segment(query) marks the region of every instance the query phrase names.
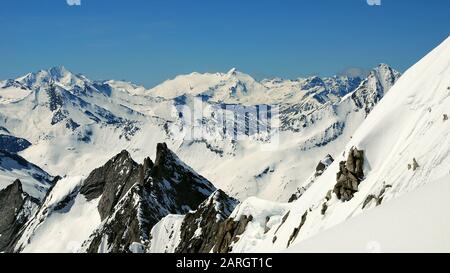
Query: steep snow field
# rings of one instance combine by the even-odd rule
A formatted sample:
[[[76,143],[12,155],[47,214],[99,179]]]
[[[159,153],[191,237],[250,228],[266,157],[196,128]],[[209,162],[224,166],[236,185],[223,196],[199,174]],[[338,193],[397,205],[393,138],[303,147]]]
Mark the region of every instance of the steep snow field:
[[[21,239],[18,244],[23,252],[46,252],[50,253],[59,252],[77,252],[81,247],[81,245],[101,222],[97,207],[98,203],[98,199],[88,203],[83,195],[77,195],[74,200],[70,200],[68,204],[64,200],[73,193],[77,193],[77,189],[81,186],[84,177],[71,177],[60,180],[55,186],[43,204],[41,208],[34,217],[33,221],[27,226]]]
[[[287,252],[376,252],[420,252],[450,252],[450,203],[450,175],[439,180],[431,182],[386,204],[360,215],[289,248]]]
[[[299,200],[291,204],[284,211],[291,211],[284,224],[278,219],[286,213],[280,214],[274,213],[271,218],[277,219],[278,229],[273,228],[264,234],[264,222],[254,220],[232,250],[237,252],[285,250],[288,245],[298,244],[301,250],[301,242],[354,217],[365,213],[367,209],[374,206],[373,202],[362,208],[367,196],[373,195],[382,197],[382,206],[401,196],[405,195],[433,181],[439,180],[442,192],[449,190],[445,183],[450,183],[448,176],[450,169],[450,122],[443,117],[450,110],[450,37],[439,46],[406,72],[363,122],[338,158],[325,172],[303,195]],[[339,169],[339,163],[346,160],[346,154],[353,147],[364,150],[365,159],[364,168],[365,178],[359,186],[359,190],[349,202],[341,202],[333,193],[331,200],[326,201],[327,192],[333,189]],[[234,214],[239,215],[256,214],[261,206],[260,202],[250,198],[240,206]],[[431,233],[421,235],[413,232],[421,230],[411,228],[410,238],[413,242],[416,237],[429,237],[429,249],[442,249],[442,243]],[[427,219],[430,223],[442,224],[442,218],[447,212],[447,208],[434,204],[435,211],[430,211]],[[415,170],[407,168],[409,163],[413,167],[414,158],[420,166]],[[339,240],[351,243],[354,239],[350,236]],[[375,217],[390,209],[386,208],[374,213]],[[423,196],[420,204],[424,206],[428,197]],[[326,212],[322,216],[322,209],[325,202],[327,206]],[[450,233],[440,233],[435,236],[450,236]],[[400,210],[399,205],[392,205],[394,209]],[[417,192],[414,200],[420,199]],[[364,229],[358,232],[367,235]],[[265,211],[260,211],[261,215],[267,215]],[[403,205],[413,202],[406,200]],[[378,238],[378,240],[385,240],[388,238]],[[267,207],[273,206],[267,202]],[[398,220],[404,219],[399,215]],[[298,229],[296,236],[294,229]],[[392,250],[396,249],[393,243]],[[257,219],[263,218],[253,216]]]

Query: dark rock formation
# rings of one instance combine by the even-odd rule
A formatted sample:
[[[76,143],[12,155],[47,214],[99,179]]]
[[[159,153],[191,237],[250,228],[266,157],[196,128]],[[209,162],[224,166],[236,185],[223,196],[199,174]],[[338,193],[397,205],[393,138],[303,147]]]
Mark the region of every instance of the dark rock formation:
[[[324,215],[325,215],[326,212],[328,208],[328,206],[327,202],[324,202],[322,205],[321,214]]]
[[[6,151],[10,153],[17,153],[24,150],[28,148],[31,144],[28,140],[21,138],[16,137],[9,135],[0,134],[0,150],[2,150]]]
[[[337,175],[337,183],[334,188],[334,192],[340,200],[344,201],[348,201],[352,199],[354,195],[354,193],[358,191],[358,187],[360,183],[364,178],[363,168],[364,166],[364,152],[355,148],[352,148],[349,153],[347,161],[340,162],[340,170]]]
[[[93,171],[84,182],[79,192],[84,195],[88,201],[95,199],[101,196],[98,207],[101,218],[103,220],[110,215],[114,207],[117,203],[127,192],[133,185],[139,181],[139,172],[140,166],[132,159],[130,154],[126,151],[122,151],[122,152],[109,161],[103,166]]]
[[[287,245],[288,248],[292,242],[296,239],[301,229],[305,223],[307,218],[308,211],[306,211],[303,215],[301,219],[301,221],[298,227],[294,229],[294,230],[289,239]]]
[[[334,162],[334,158],[330,155],[328,154],[324,159],[320,161],[316,168],[316,171],[315,176],[317,177],[321,176],[330,165]]]
[[[247,224],[242,222],[236,225],[231,221],[227,219],[237,205],[238,201],[230,197],[220,190],[217,190],[213,195],[200,205],[196,211],[187,214],[184,219],[181,228],[180,243],[175,251],[178,253],[204,253],[215,252],[224,253],[228,252],[230,246],[229,243],[238,235],[233,233],[236,229],[243,232],[241,227]]]
[[[368,206],[373,202],[375,202],[376,206],[382,205],[381,204],[382,202],[385,194],[388,189],[392,187],[391,185],[384,185],[380,192],[377,194],[372,194],[368,195],[363,203],[362,209],[364,209]]]
[[[444,122],[448,120],[449,118],[447,114],[444,114],[443,116],[443,120]]]
[[[415,171],[420,167],[418,163],[414,157],[413,159],[413,163],[412,167],[413,171]]]
[[[146,249],[150,241],[150,230],[160,220],[169,214],[186,214],[206,199],[216,190],[211,183],[182,162],[173,152],[168,149],[166,144],[158,144],[155,164],[147,157],[142,164],[136,164],[128,152],[123,151],[108,162],[102,167],[93,171],[86,180],[80,191],[89,201],[100,197],[98,208],[101,217],[104,222],[84,244],[84,248],[89,252],[131,252],[130,246],[139,244],[140,249]]]
[[[12,251],[15,241],[16,240],[20,230],[31,216],[32,212],[38,205],[38,200],[33,199],[23,191],[20,180],[16,180],[15,182],[4,189],[0,191],[0,243],[0,252],[8,252]]]
[[[288,218],[290,214],[290,211],[289,211],[283,216],[282,221],[275,232],[276,235],[278,231],[281,227],[286,221]]]

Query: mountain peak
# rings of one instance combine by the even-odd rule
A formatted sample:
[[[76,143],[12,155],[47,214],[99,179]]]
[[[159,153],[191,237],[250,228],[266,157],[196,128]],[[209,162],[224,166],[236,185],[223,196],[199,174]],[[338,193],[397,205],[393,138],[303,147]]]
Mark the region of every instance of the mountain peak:
[[[68,70],[63,66],[55,66],[45,71],[51,76],[54,78],[62,78],[67,75],[70,74],[74,75],[73,74],[73,73]]]
[[[233,67],[233,68],[228,71],[227,74],[228,75],[236,75],[237,71],[237,69]]]

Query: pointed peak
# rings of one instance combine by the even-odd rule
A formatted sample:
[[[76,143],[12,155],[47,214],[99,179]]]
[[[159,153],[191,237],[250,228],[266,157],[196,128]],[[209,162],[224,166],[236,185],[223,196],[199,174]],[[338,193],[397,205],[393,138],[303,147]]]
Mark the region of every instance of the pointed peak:
[[[16,179],[13,183],[9,185],[4,189],[0,191],[0,195],[5,194],[10,196],[13,195],[17,196],[23,194],[22,182],[18,179]]]
[[[161,165],[167,162],[167,161],[172,161],[176,159],[176,155],[169,149],[166,143],[158,143],[157,146],[156,156],[155,163],[154,165],[156,166]]]
[[[12,187],[16,189],[20,192],[23,192],[22,186],[22,182],[18,179],[17,179],[13,182]]]
[[[230,69],[227,73],[227,75],[236,75],[237,73],[237,69],[235,68]]]
[[[131,160],[130,161],[134,162],[132,158],[130,153],[126,150],[122,150],[120,153],[113,157],[112,162],[115,162],[119,161],[123,162],[127,161]]]
[[[71,72],[64,67],[66,66],[54,66],[47,70],[49,72],[57,74],[64,74],[69,73]]]

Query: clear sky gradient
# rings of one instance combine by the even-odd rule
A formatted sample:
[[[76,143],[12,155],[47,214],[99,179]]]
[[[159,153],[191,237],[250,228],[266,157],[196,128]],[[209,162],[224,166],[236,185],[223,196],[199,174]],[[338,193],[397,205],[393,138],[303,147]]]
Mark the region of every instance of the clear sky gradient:
[[[400,71],[404,71],[450,35],[450,0],[381,0],[381,6],[369,6],[366,0],[81,0],[81,6],[69,6],[65,0],[2,0],[0,11],[0,79],[14,78],[25,73],[54,66],[63,65],[74,72],[82,73],[93,79],[114,79],[131,81],[150,87],[176,75],[193,72],[224,72],[234,67],[259,79],[274,76],[289,78],[312,75],[335,75],[353,67],[368,69],[382,62],[389,64]]]

